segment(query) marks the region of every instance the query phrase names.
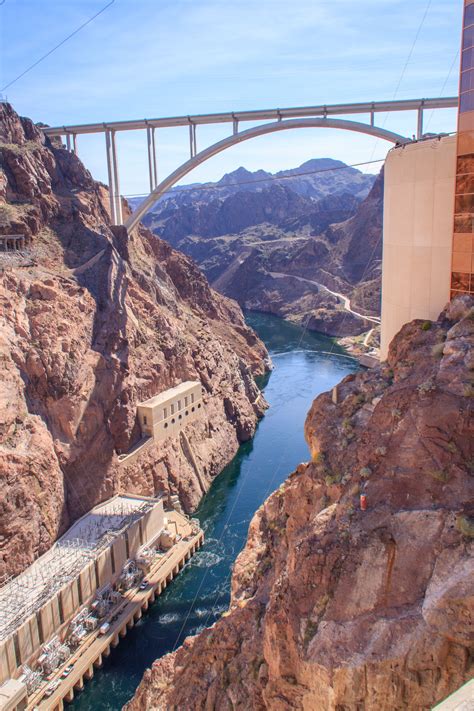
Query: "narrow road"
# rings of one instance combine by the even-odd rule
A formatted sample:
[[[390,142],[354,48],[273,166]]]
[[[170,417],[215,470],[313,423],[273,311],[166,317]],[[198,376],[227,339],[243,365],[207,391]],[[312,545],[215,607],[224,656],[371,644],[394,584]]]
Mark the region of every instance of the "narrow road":
[[[343,304],[344,309],[357,317],[378,325],[380,324],[380,317],[366,316],[356,311],[351,308],[350,299],[346,296],[338,292],[333,291],[321,283],[302,277],[284,273],[270,272],[270,276],[277,278],[293,278],[299,281],[311,284],[329,293],[339,299]]]

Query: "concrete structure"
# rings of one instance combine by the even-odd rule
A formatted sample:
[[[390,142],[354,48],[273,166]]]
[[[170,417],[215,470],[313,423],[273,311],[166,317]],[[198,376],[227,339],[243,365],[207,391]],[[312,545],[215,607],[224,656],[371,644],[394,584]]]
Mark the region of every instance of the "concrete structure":
[[[464,0],[464,4],[459,101],[458,127],[456,153],[456,174],[452,264],[451,297],[461,294],[474,294],[474,167],[474,0]]]
[[[239,142],[272,132],[290,129],[315,127],[332,128],[362,132],[396,143],[406,143],[411,139],[375,125],[375,115],[380,112],[417,111],[417,135],[419,139],[423,134],[423,116],[425,111],[458,106],[456,97],[438,98],[345,104],[271,109],[251,111],[175,117],[53,127],[43,129],[47,136],[66,136],[67,148],[77,153],[77,135],[104,132],[106,140],[106,151],[109,182],[110,210],[111,219],[114,224],[122,224],[122,209],[119,185],[119,174],[115,136],[117,131],[146,130],[147,139],[150,194],[125,223],[128,230],[133,230],[147,210],[171,187],[185,175],[209,158]],[[155,128],[189,126],[190,159],[157,185]],[[216,123],[232,123],[233,132],[231,136],[197,153],[196,126]],[[335,116],[348,115],[367,114],[369,118],[368,123],[330,118]],[[244,131],[239,131],[240,122],[273,121]]]
[[[198,417],[202,408],[202,387],[200,381],[186,381],[175,387],[165,391],[143,402],[138,405],[138,416],[143,435],[151,437],[155,440],[162,440],[169,436],[177,436],[184,426]]]
[[[454,212],[454,187],[456,163],[456,136],[446,136],[416,142],[392,149],[388,154],[385,164],[384,218],[383,237],[381,359],[386,359],[390,342],[403,325],[413,319],[436,319],[450,298],[450,290],[453,216]]]
[[[433,711],[474,711],[474,679],[472,679],[447,698],[433,708]]]
[[[118,496],[97,506],[79,520],[57,541],[53,547],[20,575],[4,584],[0,591],[0,683],[18,674],[21,666],[33,662],[39,654],[41,647],[56,635],[64,636],[72,619],[82,607],[90,603],[99,589],[116,581],[120,575],[125,561],[136,557],[141,547],[152,543],[166,526],[162,499],[133,496]]]
[[[22,681],[14,679],[9,679],[0,686],[0,711],[21,711],[27,707],[27,692],[25,684]]]
[[[108,621],[110,626],[105,634],[101,634],[98,628],[92,629],[64,663],[59,666],[48,680],[44,680],[28,697],[27,710],[40,709],[44,711],[63,711],[63,700],[72,701],[76,692],[83,688],[85,682],[93,677],[95,668],[100,668],[104,660],[127,634],[155,600],[160,595],[193,555],[203,545],[204,535],[195,519],[190,520],[178,512],[173,510],[166,512],[165,522],[166,530],[172,531],[176,541],[168,551],[156,556],[147,570],[146,577],[149,585],[143,590],[136,586],[124,592],[117,604],[110,609],[103,621]],[[47,695],[47,687],[51,682],[59,684],[52,694]],[[62,674],[66,666],[70,667],[70,673],[64,678]]]

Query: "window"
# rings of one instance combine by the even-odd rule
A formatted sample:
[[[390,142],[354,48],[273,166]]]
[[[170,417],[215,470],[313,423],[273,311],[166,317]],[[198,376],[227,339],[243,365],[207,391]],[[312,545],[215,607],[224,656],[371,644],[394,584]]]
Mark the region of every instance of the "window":
[[[182,419],[182,415],[180,413],[178,417],[179,419],[180,421]]]
[[[178,411],[181,410],[181,400],[178,400]]]
[[[194,393],[192,393],[191,396],[191,403],[194,403]]]
[[[173,402],[171,405],[171,414],[174,414],[175,409],[174,404]]]
[[[147,425],[147,416],[144,416],[143,419],[143,424],[146,425]]]
[[[166,406],[163,410],[163,419],[167,419],[167,409]]]
[[[185,415],[188,416],[189,415],[189,411],[187,410],[186,409]]]
[[[189,406],[188,405],[188,396],[185,396],[184,401],[185,407]]]
[[[195,411],[195,407],[193,406],[191,409],[192,413],[193,412]]]
[[[197,407],[199,408],[197,409],[201,408],[201,403],[198,403]]]
[[[173,425],[176,421],[175,418],[174,418],[171,420],[171,421]]]
[[[164,428],[167,428],[168,427],[168,423],[166,422],[165,421]]]

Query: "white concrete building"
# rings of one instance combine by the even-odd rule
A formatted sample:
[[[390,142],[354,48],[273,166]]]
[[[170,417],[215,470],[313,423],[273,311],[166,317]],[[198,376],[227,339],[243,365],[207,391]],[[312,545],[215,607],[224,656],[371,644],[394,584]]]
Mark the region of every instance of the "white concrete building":
[[[404,324],[414,319],[436,319],[450,298],[450,292],[456,162],[456,135],[423,140],[392,149],[388,154],[385,164],[382,290],[381,361],[387,357],[390,341]]]
[[[163,501],[159,498],[125,495],[115,497],[95,507],[75,523],[50,549],[23,572],[0,588],[0,683],[17,675],[20,667],[35,660],[42,646],[56,635],[64,635],[70,622],[80,609],[91,602],[99,589],[117,580],[127,560],[135,558],[140,548],[153,543],[165,527]]]
[[[186,381],[175,387],[165,391],[143,402],[138,405],[138,416],[143,435],[152,437],[156,440],[162,440],[169,436],[176,436],[184,426],[198,417],[202,409],[202,387],[200,381]]]

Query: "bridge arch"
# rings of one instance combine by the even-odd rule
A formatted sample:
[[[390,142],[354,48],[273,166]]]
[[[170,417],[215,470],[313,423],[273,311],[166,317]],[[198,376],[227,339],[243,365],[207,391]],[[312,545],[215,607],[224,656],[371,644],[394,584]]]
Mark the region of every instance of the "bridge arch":
[[[201,151],[180,166],[161,182],[157,186],[132,214],[124,224],[129,232],[133,230],[149,209],[156,203],[158,199],[182,178],[198,166],[215,155],[241,142],[270,133],[285,130],[301,128],[333,128],[363,133],[397,144],[409,143],[411,139],[377,126],[348,120],[318,117],[320,118],[288,119],[265,124],[239,132],[216,143]]]

